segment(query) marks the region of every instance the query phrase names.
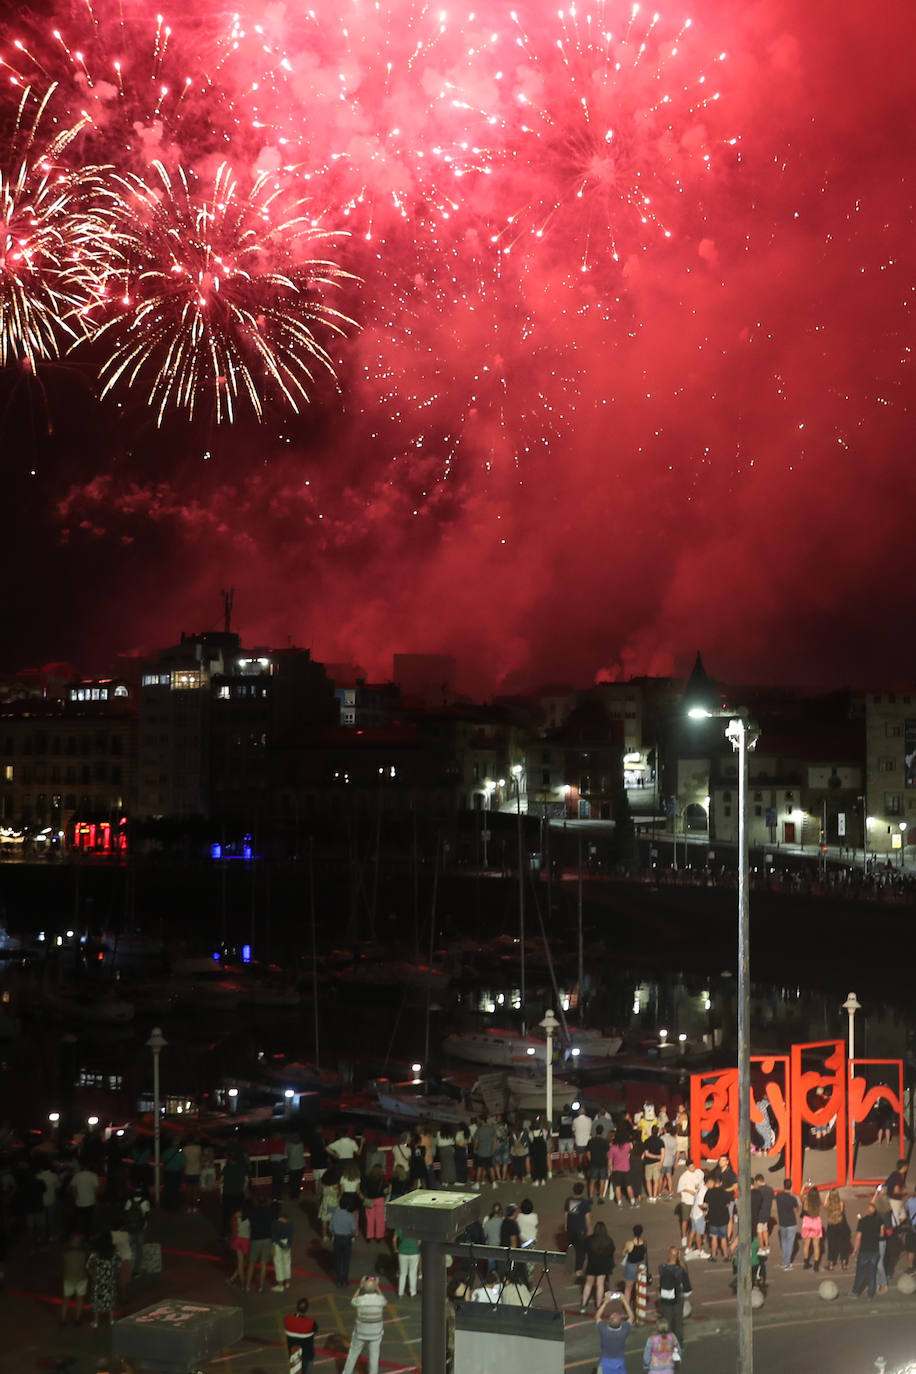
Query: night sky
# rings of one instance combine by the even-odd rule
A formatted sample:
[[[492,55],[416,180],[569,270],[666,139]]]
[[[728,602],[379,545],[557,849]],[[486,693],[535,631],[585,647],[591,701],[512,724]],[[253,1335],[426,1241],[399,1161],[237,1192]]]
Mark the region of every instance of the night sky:
[[[912,593],[915,104],[912,67],[916,9],[905,0],[865,9],[846,0],[704,0],[683,10],[586,1],[565,13],[539,2],[425,9],[406,0],[316,0],[314,7],[241,2],[237,22],[216,6],[189,5],[158,26],[148,6],[70,3],[49,22],[45,5],[0,24],[0,108],[8,131],[24,86],[60,82],[47,112],[63,128],[85,109],[90,121],[62,156],[67,164],[114,163],[119,174],[149,179],[153,158],[205,188],[226,160],[244,188],[265,172],[324,229],[348,231],[326,251],[361,283],[343,282],[334,301],[356,324],[327,343],[337,380],[317,373],[311,405],[296,416],[262,377],[266,420],[216,425],[213,395],[201,386],[192,417],[170,406],[159,428],[140,381],[100,399],[104,336],[30,372],[12,359],[0,374],[0,448],[6,492],[6,669],[69,657],[87,672],[221,621],[219,588],[236,587],[236,624],[248,644],[308,644],[319,659],[352,661],[385,678],[394,651],[454,653],[464,687],[481,692],[549,681],[687,671],[697,645],[717,678],[881,686],[912,681],[909,617]],[[19,270],[0,214],[0,277]],[[281,250],[267,230],[262,265]]]

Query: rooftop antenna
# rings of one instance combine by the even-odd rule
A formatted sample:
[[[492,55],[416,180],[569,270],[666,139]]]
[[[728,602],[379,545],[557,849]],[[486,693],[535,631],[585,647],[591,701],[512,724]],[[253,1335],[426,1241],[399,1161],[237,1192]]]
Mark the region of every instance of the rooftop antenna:
[[[228,635],[231,631],[231,620],[235,594],[235,589],[231,587],[227,590],[222,588],[220,594],[223,601],[224,611],[224,632]]]

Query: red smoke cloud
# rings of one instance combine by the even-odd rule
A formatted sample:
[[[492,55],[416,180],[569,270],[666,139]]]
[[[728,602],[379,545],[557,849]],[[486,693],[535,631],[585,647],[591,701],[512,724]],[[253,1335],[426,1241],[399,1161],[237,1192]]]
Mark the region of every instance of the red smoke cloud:
[[[390,86],[379,67],[379,20],[359,35],[359,5],[338,6],[351,32],[276,4],[243,14],[246,36],[220,70],[231,95],[237,154],[247,167],[306,166],[328,222],[353,229],[347,264],[364,279],[353,308],[364,329],[338,352],[342,387],[302,421],[278,413],[266,427],[200,432],[176,424],[157,440],[127,397],[122,425],[92,452],[62,442],[46,478],[54,503],[52,564],[104,587],[76,612],[98,650],[161,642],[218,620],[218,587],[236,585],[240,627],[249,641],[310,643],[317,657],[358,661],[384,676],[397,649],[456,653],[465,685],[481,690],[538,679],[673,671],[700,645],[717,676],[817,681],[893,679],[910,671],[906,643],[914,293],[911,50],[916,14],[901,0],[867,16],[850,3],[699,3],[680,45],[690,77],[713,72],[722,99],[701,109],[676,79],[672,135],[663,135],[646,114],[658,82],[626,79],[626,154],[578,195],[569,191],[583,132],[574,122],[573,66],[546,62],[559,30],[555,8],[521,4],[527,48],[506,12],[452,13],[445,33],[406,0],[393,2],[383,26],[396,34]],[[163,126],[139,120],[137,158],[166,143],[205,170],[222,151],[200,132],[206,89]],[[514,100],[520,92],[565,127],[520,134]],[[648,44],[666,81],[682,13],[660,21],[665,51]],[[652,182],[655,205],[645,224],[633,210],[633,188]],[[506,257],[491,243],[512,215],[519,230]],[[612,28],[632,7],[585,5]],[[42,627],[45,658],[55,652],[53,614]],[[198,15],[216,53],[219,23]],[[443,161],[461,156],[458,180]]]

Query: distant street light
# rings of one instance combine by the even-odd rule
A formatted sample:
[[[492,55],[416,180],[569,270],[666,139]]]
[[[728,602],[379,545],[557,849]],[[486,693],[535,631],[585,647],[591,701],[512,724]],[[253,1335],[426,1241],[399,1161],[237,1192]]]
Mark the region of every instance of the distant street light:
[[[160,1114],[160,1086],[159,1067],[160,1053],[167,1043],[160,1027],[154,1027],[147,1044],[153,1055],[153,1094],[154,1116],[154,1201],[157,1208],[159,1206],[161,1185],[160,1174],[161,1125]]]

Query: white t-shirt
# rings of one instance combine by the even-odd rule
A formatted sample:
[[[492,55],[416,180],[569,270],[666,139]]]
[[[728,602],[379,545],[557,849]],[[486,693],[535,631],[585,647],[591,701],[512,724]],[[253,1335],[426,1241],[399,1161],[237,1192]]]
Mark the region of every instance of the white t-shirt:
[[[358,1142],[351,1137],[343,1137],[336,1140],[328,1146],[328,1152],[332,1153],[337,1159],[349,1161],[353,1159],[359,1152],[360,1147]]]
[[[704,1216],[703,1205],[708,1189],[706,1183],[702,1182],[697,1189],[693,1205],[691,1209],[691,1220],[696,1221]]]
[[[693,1205],[698,1188],[704,1181],[704,1173],[700,1168],[692,1169],[688,1168],[683,1171],[677,1182],[677,1189],[679,1193],[681,1202]]]
[[[538,1215],[533,1212],[529,1214],[519,1211],[514,1218],[518,1224],[520,1235],[520,1246],[535,1242],[537,1238],[538,1222]]]
[[[50,1169],[46,1168],[37,1175],[44,1185],[43,1206],[50,1207],[54,1205],[61,1182],[59,1176]]]
[[[98,1176],[89,1170],[79,1170],[72,1178],[71,1185],[76,1207],[84,1208],[94,1206],[96,1201],[99,1183]]]
[[[388,1302],[381,1293],[361,1293],[353,1297],[352,1305],[356,1308],[357,1314],[353,1335],[360,1340],[380,1340],[383,1333],[383,1314]]]
[[[573,1122],[573,1133],[576,1146],[580,1151],[585,1149],[591,1136],[592,1130],[592,1119],[585,1114],[577,1115]]]
[[[474,1290],[471,1300],[475,1302],[495,1304],[498,1303],[501,1286],[501,1282],[497,1281],[491,1286],[483,1286]]]

